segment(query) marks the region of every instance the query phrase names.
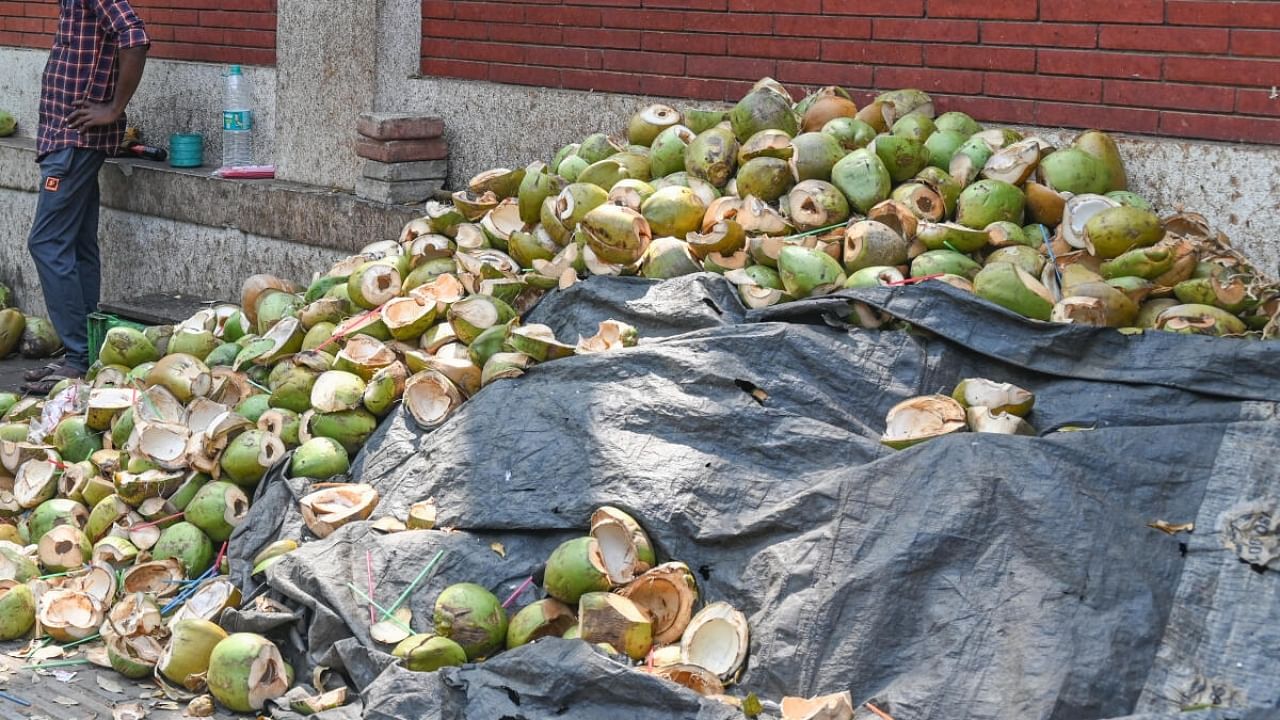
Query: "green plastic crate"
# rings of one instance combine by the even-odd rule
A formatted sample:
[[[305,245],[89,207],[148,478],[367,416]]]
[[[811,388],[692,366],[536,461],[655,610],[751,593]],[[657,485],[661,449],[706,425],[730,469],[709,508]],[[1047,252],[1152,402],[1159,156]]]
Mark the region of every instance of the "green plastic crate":
[[[88,315],[87,325],[88,345],[88,361],[91,365],[97,362],[99,353],[108,331],[115,327],[129,327],[140,330],[145,329],[146,325],[108,313],[95,312]]]

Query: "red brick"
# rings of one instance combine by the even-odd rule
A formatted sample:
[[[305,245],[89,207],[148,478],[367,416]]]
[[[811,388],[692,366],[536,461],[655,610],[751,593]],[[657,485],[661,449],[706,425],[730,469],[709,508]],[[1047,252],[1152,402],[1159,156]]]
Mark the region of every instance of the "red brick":
[[[719,13],[645,9],[641,10],[621,10],[605,14],[604,24],[609,27],[655,31],[680,31],[713,33],[771,34],[774,20],[771,15],[752,13]]]
[[[1029,20],[1038,19],[1038,0],[990,0],[986,1],[976,0],[928,0],[927,11],[928,17],[951,18]]]
[[[224,33],[223,29],[214,29],[194,27],[180,27],[175,28],[174,35],[175,42],[208,44],[217,45],[223,43]]]
[[[1162,23],[1164,19],[1164,0],[1115,0],[1108,2],[1097,0],[1052,0],[1041,3],[1040,20],[1047,21],[1120,23]]]
[[[357,131],[360,135],[377,140],[427,139],[441,137],[444,130],[443,120],[438,117],[409,114],[362,113],[358,118]]]
[[[1150,133],[1156,131],[1159,121],[1159,113],[1153,110],[1124,108],[1113,108],[1095,105],[1047,102],[1038,102],[1036,108],[1036,123],[1042,125],[1081,128],[1095,128],[1125,132]]]
[[[1081,51],[1040,49],[1038,53],[1037,68],[1040,73],[1055,75],[1068,75],[1092,77],[1118,77],[1142,79],[1158,79],[1161,74],[1161,58],[1145,54],[1129,54]]]
[[[494,64],[490,66],[489,80],[494,82],[551,87],[556,87],[560,85],[561,71],[555,68],[539,67],[520,65]]]
[[[199,7],[214,7],[225,10],[252,12],[276,12],[276,0],[197,0],[191,5]]]
[[[874,86],[881,89],[917,88],[927,92],[938,91],[946,91],[962,94],[977,94],[983,90],[983,75],[979,72],[963,70],[952,70],[879,66],[874,70]]]
[[[774,60],[707,56],[689,56],[686,62],[687,74],[694,77],[754,80],[774,74],[775,64]]]
[[[877,65],[921,65],[923,60],[923,51],[921,45],[915,44],[853,41],[849,42],[839,41],[822,41],[821,59],[825,61],[848,62],[859,62]]]
[[[565,28],[563,32],[564,44],[572,46],[581,46],[607,48],[638,49],[640,45],[640,32],[631,30],[620,30],[597,28],[580,29],[576,28]]]
[[[225,22],[219,22],[217,17],[206,23],[201,21],[202,15],[233,15],[237,16],[246,14],[204,13],[193,10],[171,10],[167,9],[161,10],[148,10],[145,22],[148,27],[159,25],[187,25],[228,26]],[[269,15],[258,15],[270,21],[270,29],[274,29],[274,17]]]
[[[639,9],[635,10],[620,10],[608,13],[604,20],[604,25],[608,27],[641,30],[660,31],[701,30],[702,28],[694,27],[690,20],[690,13],[671,10]]]
[[[275,34],[269,31],[255,30],[247,30],[225,29],[223,33],[223,44],[245,47],[275,48]]]
[[[807,15],[791,15],[782,14],[774,16],[774,34],[778,35],[844,39],[867,38],[871,37],[871,21],[867,18],[826,16],[818,17]]]
[[[1103,25],[1099,33],[1099,47],[1112,49],[1157,51],[1177,53],[1226,53],[1228,46],[1228,30],[1219,28],[1188,28],[1123,25]]]
[[[198,23],[203,26],[263,30],[276,30],[276,18],[273,14],[209,11],[198,11]],[[194,18],[197,13],[189,12],[193,19],[181,20],[171,18],[163,22],[197,22]],[[148,18],[148,21],[162,22],[157,18]]]
[[[976,42],[978,38],[978,23],[969,21],[906,19],[884,19],[878,18],[873,21],[872,36],[877,39],[952,42]]]
[[[1231,111],[1235,103],[1235,89],[1200,85],[1179,85],[1161,82],[1141,82],[1122,80],[1105,80],[1103,86],[1103,102],[1108,105],[1163,108],[1205,111]]]
[[[570,5],[582,5],[597,6],[620,7],[640,7],[645,4],[640,0],[565,0],[563,4]]]
[[[642,0],[640,4],[645,7],[691,9],[708,10],[724,10],[728,7],[727,0]],[[590,2],[593,0],[581,0],[584,2]]]
[[[602,67],[602,58],[600,50],[592,49],[572,48],[545,46],[531,46],[524,49],[525,54],[523,62],[534,65],[539,65],[563,68],[598,69]]]
[[[431,20],[424,23],[424,36],[432,38],[442,38],[462,40],[482,40],[489,39],[489,23],[443,20]]]
[[[487,26],[489,40],[501,42],[525,43],[543,45],[561,45],[563,41],[562,29],[558,27],[535,25],[492,23]]]
[[[421,71],[424,76],[437,76],[476,80],[487,80],[489,67],[487,63],[431,58],[424,58],[421,64]]]
[[[153,48],[150,54],[154,54],[154,45],[158,43],[173,41],[173,28],[168,26],[160,25],[149,25],[147,28],[147,33],[153,44]]]
[[[3,18],[3,26],[6,30],[22,32],[43,33],[43,25],[40,18],[7,17],[9,18]]]
[[[451,42],[447,40],[437,40],[424,43],[423,54],[428,56],[467,60],[512,63],[524,62],[525,50],[524,46],[479,42]]]
[[[985,76],[983,90],[984,94],[999,97],[1011,97],[1033,99],[1096,102],[1101,100],[1101,80],[1085,78],[1049,77],[1034,75],[987,72]]]
[[[738,12],[772,12],[781,9],[791,13],[822,13],[822,0],[788,0],[782,4],[774,0],[729,0],[728,10]]]
[[[1270,87],[1276,84],[1280,74],[1280,61],[1229,59],[1216,58],[1208,59],[1176,57],[1166,57],[1164,61],[1164,76],[1166,80],[1244,86]]]
[[[829,14],[844,14],[870,16],[922,17],[924,13],[924,0],[823,0],[823,12]]]
[[[827,63],[800,61],[784,61],[778,61],[776,78],[782,83],[797,83],[816,86],[837,85],[848,87],[869,87],[872,83],[873,70],[870,66],[845,63]]]
[[[980,121],[987,122],[1031,124],[1035,122],[1035,101],[1029,100],[951,95],[932,93],[931,97],[935,100],[935,109],[939,113],[955,110],[965,112]]]
[[[730,93],[731,84],[725,81],[703,78],[658,76],[645,79],[644,93],[657,96],[714,100],[722,99]]]
[[[534,24],[556,25],[580,27],[595,27],[601,25],[601,11],[595,8],[548,6],[543,7],[526,7],[524,13],[525,21]]]
[[[455,2],[455,17],[460,20],[473,20],[486,22],[521,23],[525,21],[524,9],[520,3],[512,2],[497,3],[493,2]]]
[[[607,70],[669,75],[681,75],[685,74],[686,60],[684,55],[678,54],[604,50],[603,55],[603,68]]]
[[[981,40],[983,44],[1072,48],[1094,48],[1097,43],[1097,26],[1082,24],[1000,22],[982,22],[981,27]]]
[[[1179,25],[1206,25],[1237,28],[1261,28],[1280,29],[1280,7],[1274,2],[1251,2],[1182,0],[1169,0],[1167,10],[1167,23]]]
[[[454,15],[456,3],[452,0],[423,0],[422,5],[424,18],[433,18],[452,19]]]
[[[929,45],[925,47],[924,65],[931,67],[938,67],[999,70],[1019,72],[1030,72],[1036,69],[1036,51],[1031,49],[996,47],[985,47],[973,45]]]
[[[1203,114],[1166,112],[1161,113],[1159,128],[1161,134],[1183,137],[1202,138],[1217,140],[1280,143],[1280,119],[1244,117],[1234,117],[1217,114]]]
[[[1254,90],[1238,89],[1236,93],[1236,101],[1235,110],[1240,113],[1252,115],[1267,115],[1280,117],[1280,94],[1271,89]]]
[[[694,54],[723,55],[727,50],[727,36],[703,33],[641,32],[641,48],[650,51],[680,52]]]
[[[820,55],[820,46],[818,40],[804,39],[764,37],[758,36],[733,36],[728,40],[728,55],[739,57],[775,58],[793,60],[817,60]]]
[[[1250,56],[1276,58],[1280,57],[1280,32],[1261,30],[1257,31],[1249,30],[1230,30],[1230,54],[1240,56]]]
[[[595,70],[562,69],[560,73],[562,83],[565,88],[603,92],[608,92],[637,94],[641,92],[645,78],[633,73],[625,73],[603,72]]]

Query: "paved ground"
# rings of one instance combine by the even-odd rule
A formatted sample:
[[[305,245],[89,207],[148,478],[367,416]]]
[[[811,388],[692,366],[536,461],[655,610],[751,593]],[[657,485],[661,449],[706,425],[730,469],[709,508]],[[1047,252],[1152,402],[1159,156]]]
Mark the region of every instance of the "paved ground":
[[[51,361],[46,359],[36,360],[31,360],[15,357],[0,361],[0,391],[15,392],[21,393],[20,388],[24,382],[23,375],[27,370],[41,366]]]
[[[19,654],[27,647],[26,641],[0,643],[0,690],[30,705],[26,706],[15,700],[0,697],[0,720],[35,720],[41,718],[52,720],[111,720],[117,707],[137,703],[148,720],[182,720],[186,702],[167,699],[152,680],[132,681],[113,671],[90,664],[79,664],[36,671],[22,668],[28,661],[12,655]],[[215,720],[231,720],[237,716],[220,711],[214,716]],[[69,659],[82,660],[85,654],[76,652]],[[58,662],[64,659],[43,661]]]

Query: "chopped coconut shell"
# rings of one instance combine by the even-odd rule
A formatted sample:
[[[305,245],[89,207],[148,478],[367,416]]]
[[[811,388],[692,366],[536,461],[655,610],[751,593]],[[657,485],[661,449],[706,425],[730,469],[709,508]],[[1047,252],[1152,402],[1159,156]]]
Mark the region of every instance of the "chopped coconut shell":
[[[39,598],[37,613],[37,620],[48,635],[63,643],[77,641],[96,633],[103,620],[104,614],[103,605],[93,596],[86,592],[58,589],[45,592]]]
[[[421,429],[433,429],[442,424],[463,401],[462,394],[450,379],[437,370],[428,369],[414,375],[406,381],[403,402]]]
[[[784,697],[781,702],[782,720],[853,720],[855,713],[851,692],[841,692],[812,698]]]
[[[902,449],[914,444],[951,433],[965,430],[967,426],[963,407],[952,398],[941,395],[934,395],[912,398],[897,404],[889,411],[886,421],[886,430],[881,440],[884,444],[897,449]]]
[[[678,642],[693,617],[693,610],[698,598],[697,583],[688,567],[682,563],[666,563],[650,570],[617,591],[620,595],[631,600],[647,612],[651,619],[654,644],[661,645]]]
[[[730,681],[738,675],[744,665],[749,647],[749,632],[747,620],[741,612],[724,602],[716,602],[705,607],[692,618],[681,639],[682,663],[704,668],[724,681]]]
[[[316,536],[323,538],[349,522],[367,519],[377,505],[379,498],[377,491],[371,485],[359,484],[340,484],[319,490],[301,498],[300,507],[304,522]]]
[[[147,562],[136,565],[124,572],[121,583],[122,590],[127,593],[146,592],[158,598],[166,598],[176,594],[179,588],[178,582],[186,578],[181,564],[175,557],[163,560]]]
[[[593,353],[610,351],[630,347],[636,344],[638,333],[635,328],[628,324],[614,320],[607,320],[599,323],[597,334],[589,338],[580,339],[577,345],[577,352],[582,353]]]
[[[703,696],[708,696],[722,695],[725,691],[724,685],[716,675],[704,668],[695,665],[683,664],[672,664],[645,670],[656,676],[685,687]]]

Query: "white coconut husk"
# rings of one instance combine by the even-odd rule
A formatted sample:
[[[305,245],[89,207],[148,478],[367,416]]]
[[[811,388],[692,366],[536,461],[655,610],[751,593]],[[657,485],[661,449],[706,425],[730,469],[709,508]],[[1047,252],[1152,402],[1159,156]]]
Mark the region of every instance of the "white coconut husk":
[[[682,663],[704,668],[726,682],[736,677],[744,665],[749,647],[749,628],[745,615],[726,603],[716,602],[705,607],[694,616],[685,630],[681,640]]]
[[[406,381],[403,401],[418,425],[424,429],[433,429],[443,423],[454,410],[461,405],[464,400],[462,394],[450,379],[436,370],[428,369],[414,375]]]
[[[621,595],[631,600],[648,612],[652,620],[654,644],[661,645],[678,642],[692,619],[693,611],[699,596],[695,578],[687,566],[682,563],[667,563],[649,570],[617,591]]]
[[[44,631],[59,642],[72,642],[83,639],[97,632],[106,612],[103,606],[93,595],[81,591],[57,589],[47,591],[41,594],[37,607],[37,620]]]
[[[637,340],[638,333],[634,327],[626,323],[614,320],[607,320],[599,323],[597,334],[589,338],[580,338],[576,348],[578,353],[591,353],[604,352],[634,346]]]
[[[379,498],[377,491],[371,485],[359,484],[340,484],[322,489],[303,497],[299,504],[305,525],[318,537],[323,538],[349,522],[367,519],[377,505]]]
[[[190,433],[186,425],[175,423],[143,423],[135,426],[136,443],[135,450],[157,466],[166,470],[177,470],[185,468],[187,464],[187,449]]]
[[[848,690],[843,692],[810,698],[784,697],[781,702],[782,720],[853,720],[855,713],[851,694]]]
[[[886,421],[886,430],[881,440],[885,444],[896,449],[901,449],[917,443],[951,433],[965,430],[967,426],[963,407],[952,398],[941,395],[934,395],[912,398],[897,404],[889,411]]]
[[[174,557],[164,560],[147,562],[135,565],[124,572],[121,582],[121,590],[126,593],[143,592],[151,594],[158,598],[167,598],[177,593],[179,588],[178,581],[184,580],[185,576],[181,563]]]
[[[231,411],[229,407],[223,404],[204,397],[194,398],[186,409],[184,422],[190,433],[200,433],[205,431],[225,413]]]

